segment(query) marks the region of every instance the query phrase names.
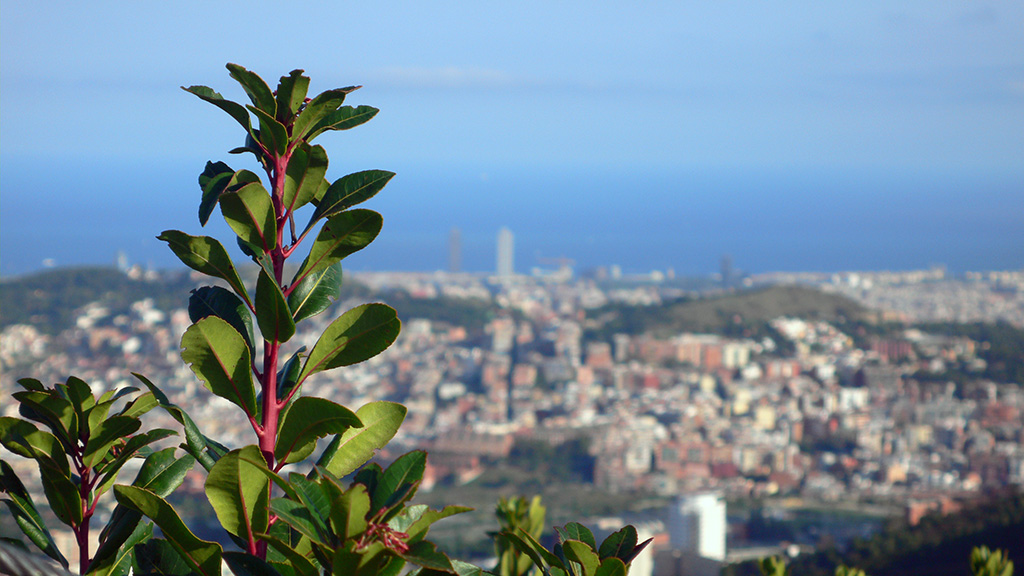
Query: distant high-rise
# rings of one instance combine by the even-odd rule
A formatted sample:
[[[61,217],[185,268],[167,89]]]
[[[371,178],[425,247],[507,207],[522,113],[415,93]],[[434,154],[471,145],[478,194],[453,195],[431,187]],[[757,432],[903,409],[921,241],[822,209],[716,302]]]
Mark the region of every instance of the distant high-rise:
[[[668,526],[672,549],[694,553],[705,558],[721,561],[725,559],[727,522],[726,504],[721,495],[714,493],[702,493],[677,497],[670,509]]]
[[[449,271],[452,273],[457,273],[461,271],[462,246],[461,243],[461,231],[457,228],[452,228],[450,232],[449,241]]]
[[[720,265],[721,283],[723,288],[729,288],[732,286],[734,273],[732,265],[732,259],[730,255],[726,254],[721,257]]]
[[[514,238],[513,234],[508,228],[502,227],[499,231],[497,237],[497,261],[496,270],[497,276],[504,278],[511,278],[514,274]]]

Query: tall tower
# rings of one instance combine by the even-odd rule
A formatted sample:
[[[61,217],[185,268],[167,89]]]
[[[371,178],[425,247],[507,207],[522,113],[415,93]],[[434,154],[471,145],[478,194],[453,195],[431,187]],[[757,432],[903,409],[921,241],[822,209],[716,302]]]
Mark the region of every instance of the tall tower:
[[[461,231],[457,228],[452,228],[450,232],[449,241],[449,271],[452,273],[457,273],[461,271],[462,248],[461,241]]]
[[[502,227],[499,231],[497,237],[497,245],[496,270],[497,276],[504,278],[509,278],[513,276],[514,272],[514,237],[512,232],[506,227]]]

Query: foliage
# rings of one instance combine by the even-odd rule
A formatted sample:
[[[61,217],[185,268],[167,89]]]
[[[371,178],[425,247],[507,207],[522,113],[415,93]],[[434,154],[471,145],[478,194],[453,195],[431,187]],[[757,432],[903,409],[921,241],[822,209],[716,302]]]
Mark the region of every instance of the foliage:
[[[998,550],[991,551],[985,546],[973,548],[971,555],[970,563],[973,576],[1012,576],[1013,572],[1013,562],[1008,557],[1004,551]]]
[[[552,551],[545,548],[537,539],[521,526],[516,526],[514,530],[504,530],[497,537],[527,556],[544,576],[625,576],[632,560],[650,543],[650,539],[638,544],[637,530],[632,526],[627,526],[609,536],[598,546],[592,532],[583,525],[574,522],[555,529],[558,534],[558,540]]]
[[[230,152],[253,155],[266,177],[209,161],[199,178],[202,195],[197,216],[204,226],[218,206],[241,251],[259,267],[254,291],[244,280],[227,249],[215,238],[168,229],[159,235],[184,264],[212,282],[193,291],[187,305],[191,322],[181,339],[181,358],[209,391],[243,410],[256,443],[233,449],[202,433],[188,413],[142,374],[134,375],[148,389],[110,416],[111,407],[136,389],[107,392],[97,399],[88,384],[74,377],[50,390],[31,378],[19,381],[26,390],[15,395],[26,419],[0,418],[0,439],[9,450],[38,462],[49,506],[76,534],[83,574],[194,574],[220,576],[224,564],[236,575],[308,576],[329,574],[397,576],[411,563],[421,575],[455,573],[465,576],[483,573],[480,569],[449,558],[426,538],[433,523],[469,509],[450,505],[437,510],[412,502],[426,470],[426,453],[416,451],[399,456],[386,468],[368,461],[394,437],[406,414],[405,407],[391,402],[370,402],[354,412],[328,399],[302,395],[303,385],[316,374],[365,361],[387,349],[397,338],[401,323],[394,309],[381,303],[364,304],[343,312],[329,324],[310,349],[288,347],[298,323],[329,310],[342,291],[342,259],[372,243],[382,227],[380,214],[356,206],[375,196],[395,174],[371,169],[327,181],[327,152],[311,142],[323,132],[350,129],[370,120],[378,111],[370,106],[344,106],[346,96],[359,87],[335,89],[307,98],[309,79],[298,69],[281,78],[275,92],[257,75],[232,63],[227,68],[252,102],[242,106],[201,85],[184,89],[227,113],[246,131],[244,145]],[[530,533],[539,533],[536,501],[528,513],[530,530],[505,531],[500,537],[524,554],[548,576],[625,576],[629,563],[648,543],[637,545],[635,528],[626,527],[597,548],[589,531],[574,522],[566,526],[553,554],[536,543]],[[205,493],[222,528],[241,551],[196,537],[167,498],[197,461],[206,472]],[[67,567],[20,479],[2,462],[4,500],[31,542]],[[159,406],[182,426],[184,457],[174,457],[175,447],[152,453],[146,445],[174,433],[159,429],[138,434],[141,414]],[[91,559],[88,548],[89,524],[100,496],[112,489],[118,504]],[[118,471],[132,457],[146,458],[133,485],[114,485]],[[301,246],[305,255],[297,266],[287,266]],[[301,209],[309,215],[301,229],[296,223]],[[288,468],[308,461],[304,474]],[[51,431],[39,430],[29,419],[46,425]]]
[[[771,556],[763,559],[759,562],[758,566],[763,576],[789,576],[790,572],[791,572],[784,558],[780,556]]]
[[[537,541],[541,540],[546,513],[546,509],[541,503],[540,496],[535,496],[530,500],[519,496],[509,498],[501,498],[496,509],[496,515],[502,532],[514,532],[521,530]],[[526,576],[537,571],[530,556],[512,545],[508,539],[495,537],[495,545],[498,561],[494,571],[499,576]]]
[[[140,417],[158,404],[152,393],[137,395],[127,401],[137,389],[129,388],[107,391],[97,398],[88,383],[71,376],[66,383],[47,388],[37,380],[26,378],[19,381],[24,390],[13,395],[19,403],[22,418],[0,417],[0,443],[13,453],[36,461],[50,508],[61,522],[70,527],[79,546],[79,570],[81,574],[125,574],[133,559],[132,546],[152,533],[152,526],[139,526],[141,515],[122,509],[115,511],[101,533],[95,557],[90,556],[89,545],[91,522],[100,499],[114,484],[123,466],[136,457],[146,458],[132,486],[166,496],[178,486],[195,461],[189,456],[174,458],[173,449],[154,451],[148,445],[175,433],[169,430],[155,429],[136,434],[142,424]],[[0,488],[6,496],[3,501],[29,540],[47,555],[67,568],[69,563],[57,548],[29,493],[8,463],[0,460]],[[40,429],[32,422],[40,423],[48,430]],[[110,415],[116,405],[120,409]]]

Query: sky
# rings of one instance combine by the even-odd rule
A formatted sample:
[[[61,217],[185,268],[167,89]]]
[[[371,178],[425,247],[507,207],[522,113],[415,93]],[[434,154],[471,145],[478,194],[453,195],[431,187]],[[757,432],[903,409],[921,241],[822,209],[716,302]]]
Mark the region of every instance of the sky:
[[[948,218],[982,203],[998,216],[1023,207],[1024,163],[1024,2],[642,2],[378,2],[365,4],[306,2],[284,12],[280,3],[252,2],[3,2],[0,12],[0,273],[29,271],[51,252],[60,264],[110,260],[116,246],[137,248],[145,260],[159,230],[173,227],[195,232],[196,178],[206,160],[242,161],[225,153],[241,141],[237,125],[223,113],[180,90],[179,86],[208,85],[232,99],[246,99],[223,66],[232,61],[259,73],[270,83],[297,67],[312,78],[311,92],[355,84],[364,86],[348,102],[382,109],[371,123],[349,132],[323,136],[335,178],[352,171],[379,167],[400,173],[375,207],[400,225],[390,250],[425,234],[440,253],[451,226],[465,228],[464,239],[480,238],[481,263],[499,225],[509,225],[529,252],[527,230],[554,226],[596,205],[586,225],[598,248],[615,235],[597,230],[625,204],[635,205],[636,252],[644,250],[642,221],[666,210],[692,219],[692,205],[736,204],[737,174],[752,174],[742,188],[777,188],[780,182],[818,175],[802,194],[831,181],[864,178],[917,182],[893,193],[939,202],[940,197],[921,196],[921,182],[987,182],[968,198],[950,201]],[[722,185],[674,189],[664,181],[672,175],[725,175]],[[532,253],[595,260],[550,237],[534,244]],[[842,225],[842,207],[857,203],[861,189],[838,185],[830,217]],[[1021,252],[1005,250],[999,265],[1024,266]],[[723,240],[708,249],[714,263],[722,250],[743,251]],[[1005,233],[1021,240],[1022,224],[1004,221]],[[428,266],[445,266],[439,255]]]

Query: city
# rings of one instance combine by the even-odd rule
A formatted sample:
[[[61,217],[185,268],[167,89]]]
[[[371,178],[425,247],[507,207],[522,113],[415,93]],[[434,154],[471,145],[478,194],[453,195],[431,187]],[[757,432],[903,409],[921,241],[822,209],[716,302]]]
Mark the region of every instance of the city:
[[[987,380],[983,341],[920,329],[928,323],[1004,322],[1024,327],[1024,272],[970,273],[955,279],[942,270],[739,276],[724,257],[722,271],[700,294],[674,283],[671,270],[626,278],[614,267],[576,276],[567,260],[556,269],[516,275],[513,233],[504,227],[498,234],[495,275],[459,272],[459,232],[451,232],[451,271],[431,273],[378,272],[353,275],[365,292],[337,305],[348,307],[373,295],[401,293],[410,302],[472,303],[480,313],[464,321],[404,315],[402,335],[388,351],[337,376],[312,379],[307,390],[353,408],[380,398],[402,402],[410,409],[394,450],[425,448],[430,454],[427,485],[469,485],[489,467],[508,458],[517,445],[534,442],[585,450],[585,480],[609,494],[645,494],[676,501],[670,515],[645,525],[652,535],[665,534],[673,549],[683,549],[709,562],[712,568],[768,550],[744,534],[743,522],[726,521],[726,502],[798,501],[899,513],[914,525],[925,513],[957,511],[979,494],[1024,484],[1024,393],[1019,383]],[[12,394],[16,378],[30,376],[49,383],[74,374],[103,389],[132,384],[131,372],[141,373],[172,391],[171,401],[195,407],[192,414],[205,433],[230,446],[243,444],[249,424],[222,399],[209,394],[179,358],[179,339],[191,321],[185,308],[158,309],[149,298],[116,313],[96,302],[77,310],[73,327],[50,336],[25,323],[7,326],[0,335],[4,398]],[[736,328],[724,331],[617,331],[613,310],[656,308],[676,301],[717,302],[793,289],[802,301],[815,294],[862,304],[876,324],[898,322],[907,328],[881,335],[847,332],[864,328],[854,321],[780,315],[764,322],[737,314],[726,320]],[[313,347],[316,332],[333,317],[331,308],[289,345]],[[166,274],[129,267],[123,258],[119,264],[129,277],[158,281]],[[942,379],[955,365],[967,375],[958,382]],[[793,538],[808,551],[815,545],[805,535]],[[697,529],[679,517],[698,518]]]

